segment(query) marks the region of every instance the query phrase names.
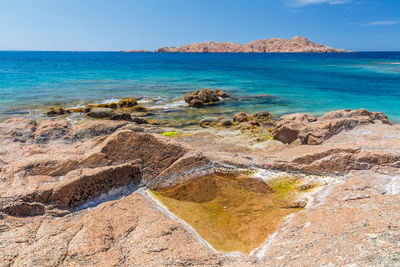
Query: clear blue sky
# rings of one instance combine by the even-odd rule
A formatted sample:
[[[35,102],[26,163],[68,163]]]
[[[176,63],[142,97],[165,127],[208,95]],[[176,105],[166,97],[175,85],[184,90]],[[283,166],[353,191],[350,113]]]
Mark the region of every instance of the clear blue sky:
[[[210,40],[244,43],[257,39],[275,37],[290,38],[297,35],[302,35],[313,41],[339,48],[354,50],[400,50],[400,0],[187,0],[15,0],[0,0],[0,50],[105,50],[154,49],[164,46],[175,46]]]

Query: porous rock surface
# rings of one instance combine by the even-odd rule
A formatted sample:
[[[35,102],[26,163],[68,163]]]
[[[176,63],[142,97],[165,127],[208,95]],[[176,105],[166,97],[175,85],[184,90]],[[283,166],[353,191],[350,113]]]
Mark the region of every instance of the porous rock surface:
[[[311,114],[302,114],[298,113],[294,114],[284,115],[275,123],[273,132],[272,134],[275,139],[285,143],[291,143],[298,140],[303,144],[315,145],[320,144],[332,136],[337,134],[343,130],[350,130],[359,125],[363,125],[373,123],[377,123],[390,124],[387,116],[380,112],[370,112],[364,109],[360,109],[358,110],[343,110],[333,111],[325,114],[319,118]]]
[[[386,123],[360,123],[355,127],[343,129],[319,145],[293,143],[289,145],[273,139],[260,143],[247,138],[237,129],[225,129],[219,132],[213,128],[196,128],[191,135],[175,138],[149,133],[155,130],[150,127],[124,121],[92,121],[74,125],[64,120],[37,121],[19,118],[0,122],[0,266],[319,266],[323,265],[358,266],[399,266],[400,259],[400,128]],[[168,184],[170,179],[214,162],[245,167],[254,167],[330,175],[338,182],[316,195],[306,209],[295,214],[283,222],[280,229],[260,248],[249,255],[232,256],[211,250],[183,225],[163,212],[147,198],[143,187],[154,182]],[[325,116],[335,121],[341,111]],[[118,190],[125,193],[112,197]]]
[[[207,104],[215,103],[221,101],[221,99],[229,97],[229,95],[225,92],[218,89],[213,90],[206,88],[205,89],[201,89],[196,91],[195,92],[186,94],[184,97],[185,102],[189,104],[190,107],[201,107]]]

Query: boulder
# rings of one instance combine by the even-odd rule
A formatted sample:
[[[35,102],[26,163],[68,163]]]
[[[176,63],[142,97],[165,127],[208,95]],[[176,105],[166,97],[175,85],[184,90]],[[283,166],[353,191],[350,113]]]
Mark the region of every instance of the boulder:
[[[99,197],[113,189],[133,184],[138,184],[141,179],[141,168],[140,159],[129,163],[122,164],[115,166],[100,167],[92,169],[88,168],[84,169],[79,169],[69,172],[65,177],[62,182],[55,187],[48,201],[53,202],[57,208],[71,208],[76,207],[85,203],[92,199]]]
[[[204,102],[200,101],[202,100],[196,99],[194,99],[190,101],[189,106],[192,107],[200,107],[204,106]]]
[[[138,104],[135,98],[125,98],[127,99],[123,99],[117,103],[118,107],[122,108],[126,108],[133,107],[137,105],[138,105]]]
[[[87,115],[93,118],[109,118],[113,116],[113,110],[110,108],[91,108],[90,112]]]
[[[108,160],[110,160],[112,164],[118,164],[130,162],[139,158],[142,162],[142,181],[146,181],[155,177],[179,158],[183,155],[185,151],[182,147],[175,144],[167,143],[149,134],[143,134],[125,130],[121,130],[109,136],[100,148],[100,152],[104,154]]]
[[[311,114],[291,114],[282,116],[275,124],[272,133],[275,140],[290,144],[297,140],[299,140],[301,144],[316,145],[323,143],[326,140],[344,130],[350,130],[359,125],[374,123],[390,124],[387,116],[379,112],[370,112],[364,109],[352,110],[344,110],[332,111],[318,118]]]
[[[131,121],[138,123],[136,124],[148,124],[148,121],[145,119],[138,117],[133,117],[132,116]]]
[[[218,117],[207,117],[203,119],[200,122],[200,126],[204,128],[206,128],[210,126],[214,126],[218,123],[219,119]]]
[[[233,125],[233,123],[231,119],[227,118],[223,118],[221,119],[220,119],[218,124],[219,124],[226,127]]]
[[[249,120],[249,116],[245,113],[244,112],[240,112],[236,114],[235,114],[233,118],[233,122],[239,123],[244,122],[248,120]]]
[[[128,113],[117,113],[113,115],[109,118],[112,120],[119,120],[128,121],[132,121],[132,118],[130,114]]]
[[[50,109],[45,112],[45,114],[49,116],[62,115],[71,113],[71,111],[65,108],[61,107],[51,107]]]
[[[215,89],[214,92],[214,94],[218,96],[219,97],[223,98],[227,98],[230,97],[229,94],[228,94],[225,92],[219,89]]]
[[[254,114],[255,118],[259,119],[268,118],[272,116],[272,114],[271,114],[267,111],[262,111],[258,112]]]
[[[220,116],[222,117],[207,117],[201,120],[200,122],[200,126],[204,128],[215,126],[223,126],[227,127],[232,125],[234,123],[230,119],[224,116]]]
[[[201,107],[205,104],[209,104],[221,101],[222,98],[225,98],[230,96],[226,93],[218,89],[213,90],[205,88],[207,89],[204,89],[198,90],[192,93],[189,93],[184,96],[184,100],[192,107]]]

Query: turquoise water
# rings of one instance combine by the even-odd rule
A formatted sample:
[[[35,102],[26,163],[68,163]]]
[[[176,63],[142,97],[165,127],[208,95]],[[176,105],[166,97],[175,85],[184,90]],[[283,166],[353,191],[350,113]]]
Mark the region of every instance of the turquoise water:
[[[125,97],[154,97],[165,116],[172,114],[182,114],[182,109],[187,115],[196,117],[200,114],[193,112],[181,102],[175,100],[188,92],[201,88],[220,88],[231,94],[234,98],[212,108],[211,112],[218,114],[233,113],[237,111],[245,111],[249,112],[267,110],[278,115],[295,112],[310,112],[318,115],[331,110],[349,108],[353,109],[364,108],[374,111],[383,111],[392,121],[400,122],[400,52],[371,52],[340,54],[167,54],[145,53],[93,52],[0,52],[0,119],[18,115],[35,113],[41,108],[53,105],[79,106],[92,101],[100,102]]]

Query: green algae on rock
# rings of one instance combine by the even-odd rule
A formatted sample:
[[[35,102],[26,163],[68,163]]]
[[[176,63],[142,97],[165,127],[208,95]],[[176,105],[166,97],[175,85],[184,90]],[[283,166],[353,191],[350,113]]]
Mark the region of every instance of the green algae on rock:
[[[298,194],[296,185],[301,182],[297,178],[285,177],[273,181],[269,184],[244,174],[235,175],[227,174],[212,174],[169,187],[156,190],[150,192],[173,213],[180,218],[184,220],[196,230],[198,234],[219,251],[228,252],[238,251],[247,253],[260,246],[271,233],[275,231],[286,216],[303,208],[292,208],[290,203]]]

